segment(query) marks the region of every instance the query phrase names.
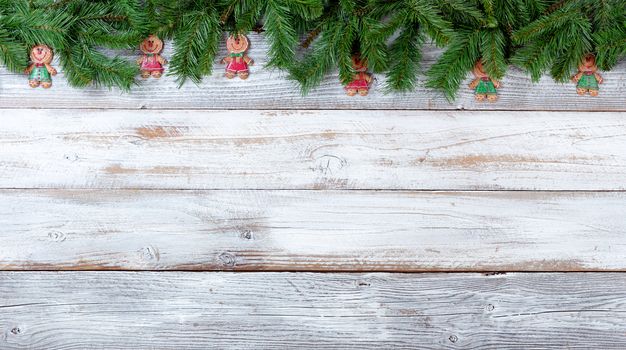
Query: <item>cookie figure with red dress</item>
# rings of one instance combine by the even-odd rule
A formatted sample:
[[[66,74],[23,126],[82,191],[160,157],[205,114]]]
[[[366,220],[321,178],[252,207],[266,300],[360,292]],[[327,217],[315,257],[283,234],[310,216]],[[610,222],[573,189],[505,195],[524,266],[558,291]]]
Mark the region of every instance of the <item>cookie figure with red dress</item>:
[[[29,85],[33,88],[40,86],[46,89],[52,87],[52,76],[56,75],[57,71],[51,65],[53,54],[52,50],[46,45],[37,45],[32,48],[30,54],[31,64],[25,71],[29,76]]]
[[[475,90],[475,97],[476,101],[483,101],[486,99],[490,102],[496,102],[498,97],[497,94],[497,90],[500,86],[500,82],[494,79],[490,78],[488,74],[484,70],[484,68],[480,60],[476,62],[476,63],[473,69],[473,73],[475,77],[473,81],[469,85],[470,88]]]
[[[578,67],[579,72],[571,78],[572,80],[577,83],[577,93],[580,95],[584,95],[588,92],[590,96],[598,96],[599,92],[599,86],[603,81],[603,79],[599,73],[597,73],[598,68],[596,64],[595,56],[587,53]]]
[[[249,45],[248,39],[243,35],[231,35],[227,40],[226,45],[229,55],[222,59],[222,63],[226,64],[226,71],[225,75],[229,80],[239,75],[239,78],[244,80],[248,78],[249,74],[249,66],[254,64],[254,62],[249,56],[245,55]]]
[[[140,67],[141,75],[144,79],[149,77],[160,78],[164,71],[164,65],[167,64],[167,60],[163,58],[160,54],[163,48],[163,41],[154,35],[151,35],[140,44],[140,49],[144,54],[136,60]]]
[[[369,90],[371,83],[373,79],[371,74],[367,73],[367,63],[363,60],[362,60],[357,56],[352,56],[352,65],[356,73],[355,74],[352,81],[348,84],[344,88],[348,96],[354,96],[358,93],[359,95],[364,96],[368,95]]]

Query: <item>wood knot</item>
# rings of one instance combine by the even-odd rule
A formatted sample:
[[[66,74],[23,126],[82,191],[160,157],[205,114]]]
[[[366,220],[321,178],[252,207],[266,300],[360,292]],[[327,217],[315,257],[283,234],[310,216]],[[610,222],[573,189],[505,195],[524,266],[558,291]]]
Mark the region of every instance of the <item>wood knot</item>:
[[[17,335],[21,333],[21,329],[19,327],[15,327],[10,330],[10,331],[12,334]]]
[[[57,242],[62,242],[66,240],[66,236],[63,232],[57,231],[50,231],[48,234],[48,236],[52,241]]]
[[[369,282],[360,280],[358,281],[357,282],[357,286],[360,287],[369,287],[372,285]]]
[[[77,161],[79,159],[78,155],[74,153],[75,154],[64,154],[64,159],[69,160],[67,161],[73,162]]]
[[[331,176],[343,168],[347,165],[347,161],[344,159],[337,156],[331,155],[323,155],[316,158],[315,161],[315,166],[311,167],[313,171],[325,176]]]
[[[451,335],[448,339],[451,341],[449,342],[456,343],[458,341],[458,337],[455,335]]]
[[[253,239],[253,234],[251,230],[247,229],[242,229],[240,232],[240,236],[242,239],[249,240]]]
[[[233,254],[229,252],[222,252],[217,258],[219,263],[223,266],[230,267],[234,267],[236,264],[236,256]]]
[[[488,304],[486,307],[486,310],[489,312],[493,311],[495,308],[496,307],[492,304]]]
[[[157,248],[151,246],[147,246],[138,250],[138,252],[142,260],[154,260],[159,261],[160,259],[160,254]]]

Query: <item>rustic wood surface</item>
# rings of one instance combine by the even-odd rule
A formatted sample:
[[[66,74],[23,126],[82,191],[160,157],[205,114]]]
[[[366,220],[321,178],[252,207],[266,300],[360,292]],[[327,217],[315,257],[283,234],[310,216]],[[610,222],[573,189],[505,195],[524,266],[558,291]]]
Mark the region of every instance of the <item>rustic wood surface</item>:
[[[9,73],[4,68],[0,69],[0,108],[101,108],[154,109],[428,109],[547,110],[626,111],[626,62],[622,62],[610,72],[602,72],[604,79],[599,97],[578,97],[573,83],[560,84],[547,77],[542,78],[539,84],[533,84],[528,75],[513,67],[507,73],[499,90],[500,100],[496,104],[474,102],[472,91],[466,86],[470,81],[470,74],[460,90],[458,99],[453,102],[446,101],[441,94],[425,88],[423,75],[415,92],[403,94],[386,94],[385,77],[378,74],[371,93],[367,98],[346,96],[336,74],[329,76],[320,87],[303,99],[297,86],[286,78],[283,72],[265,69],[267,46],[262,35],[250,34],[251,48],[249,54],[256,62],[247,81],[224,79],[223,66],[216,60],[213,75],[204,79],[199,86],[189,82],[179,90],[173,76],[143,81],[129,93],[95,87],[81,89],[69,88],[61,70],[54,80],[52,90],[31,89],[24,74]],[[427,71],[442,51],[432,47],[426,47],[423,54],[423,72]],[[133,61],[138,55],[139,50],[120,53]],[[164,57],[171,58],[171,45],[166,43]],[[222,46],[218,58],[226,56],[226,49]],[[54,66],[60,68],[58,62]]]
[[[7,350],[40,349],[78,350],[94,349],[331,349],[622,349],[626,341],[626,327],[623,322],[626,309],[626,275],[606,273],[586,274],[513,274],[484,276],[479,274],[356,274],[264,273],[244,274],[222,273],[130,273],[126,272],[82,273],[28,273],[4,272],[0,275],[0,348]]]
[[[541,271],[626,270],[626,192],[449,192],[359,191],[220,191],[2,190],[0,194],[0,207],[6,209],[0,213],[1,269],[20,270],[96,269],[131,270],[360,271]]]
[[[0,110],[0,117],[4,122],[0,130],[0,188],[77,188],[226,189],[347,189],[508,190],[626,190],[626,118],[624,113],[521,112],[397,111],[392,113],[381,111],[128,111],[72,110],[12,110]]]
[[[0,66],[0,350],[159,349],[274,349],[297,348],[354,349],[623,349],[626,341],[626,126],[626,61],[604,75],[599,98],[578,97],[572,84],[558,84],[546,77],[537,85],[513,67],[503,81],[498,104],[475,103],[470,90],[462,87],[458,101],[450,103],[421,84],[414,93],[385,95],[385,78],[378,75],[369,97],[346,97],[335,74],[305,98],[282,73],[264,69],[266,46],[261,35],[251,34],[251,55],[257,62],[248,81],[224,79],[221,66],[199,86],[188,84],[179,90],[171,77],[143,82],[130,93],[99,88],[69,89],[61,71],[51,90],[29,89],[25,75],[10,74]],[[441,52],[431,47],[425,50],[424,71]],[[137,52],[121,53],[131,60]],[[172,56],[169,44],[163,56]]]

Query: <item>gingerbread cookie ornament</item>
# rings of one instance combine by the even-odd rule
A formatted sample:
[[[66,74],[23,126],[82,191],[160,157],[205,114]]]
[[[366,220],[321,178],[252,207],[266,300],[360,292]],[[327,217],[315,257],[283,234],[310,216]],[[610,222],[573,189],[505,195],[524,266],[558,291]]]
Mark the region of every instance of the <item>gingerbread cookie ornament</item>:
[[[160,78],[165,70],[163,66],[169,62],[160,55],[163,49],[163,41],[154,35],[151,35],[140,44],[140,49],[144,54],[136,60],[140,66],[141,76],[145,79],[151,76],[155,78]]]
[[[583,59],[578,67],[579,72],[571,78],[572,80],[577,83],[577,88],[576,90],[579,95],[584,95],[588,92],[590,96],[598,96],[599,92],[599,86],[603,81],[603,79],[599,73],[597,73],[598,68],[596,64],[595,56],[592,54],[588,54],[583,57]]]
[[[31,64],[25,71],[29,76],[29,85],[33,88],[40,86],[44,88],[49,88],[53,85],[51,76],[57,75],[57,71],[51,65],[53,57],[52,49],[46,45],[37,45],[31,49],[30,56]]]
[[[367,63],[363,60],[362,60],[357,56],[353,56],[352,61],[352,65],[356,73],[355,74],[352,81],[348,84],[344,88],[348,96],[354,96],[358,93],[359,95],[364,96],[368,95],[370,86],[373,80],[372,75],[367,72]]]
[[[243,35],[231,36],[227,39],[226,45],[229,53],[228,56],[222,59],[222,63],[226,63],[226,71],[225,75],[229,80],[239,75],[239,78],[244,80],[248,78],[249,74],[248,66],[253,65],[254,61],[248,56],[246,54],[249,44],[247,37]]]
[[[500,82],[496,80],[489,77],[485,71],[481,61],[479,59],[476,63],[473,69],[473,73],[475,77],[473,81],[469,85],[470,88],[475,90],[475,97],[476,101],[484,101],[486,98],[489,102],[493,102],[497,101],[497,90],[500,86]]]

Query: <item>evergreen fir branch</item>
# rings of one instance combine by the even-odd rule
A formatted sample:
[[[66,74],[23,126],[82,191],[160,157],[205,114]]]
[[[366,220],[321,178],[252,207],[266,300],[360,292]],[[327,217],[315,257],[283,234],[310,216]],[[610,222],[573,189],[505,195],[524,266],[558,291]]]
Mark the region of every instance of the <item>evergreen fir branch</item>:
[[[499,80],[504,76],[507,68],[507,62],[505,56],[505,38],[502,32],[497,29],[489,29],[481,32],[480,51],[481,53],[483,66],[487,74],[492,78]]]
[[[512,38],[517,44],[524,44],[537,39],[541,36],[551,32],[557,31],[568,26],[570,22],[580,16],[577,12],[568,8],[562,8],[547,16],[543,17],[514,32]]]
[[[337,63],[339,71],[339,79],[344,85],[350,83],[355,73],[352,63],[352,58],[355,53],[354,50],[354,41],[358,34],[356,33],[358,24],[356,19],[352,19],[351,21],[343,25],[337,25],[337,28],[335,32],[339,35],[335,39],[337,50]],[[365,53],[361,53],[362,59],[369,63],[368,58]]]
[[[420,33],[418,24],[414,23],[409,23],[402,30],[391,46],[389,54],[393,59],[387,74],[387,85],[390,90],[405,92],[412,91],[415,87],[420,66],[421,54],[421,48],[424,41],[424,36]]]
[[[286,4],[279,0],[267,0],[265,15],[266,20],[264,27],[266,35],[270,44],[268,52],[268,67],[287,67],[293,64],[295,56],[295,49],[298,44],[298,35],[292,24],[293,18]]]
[[[221,31],[219,25],[219,19],[215,11],[211,9],[204,9],[185,13],[181,18],[174,35],[174,52],[170,64],[170,74],[175,75],[180,86],[188,79],[197,84],[200,82],[203,76],[211,73],[213,62],[219,46],[219,42],[222,37]]]
[[[305,94],[309,93],[311,89],[319,85],[330,71],[336,63],[337,49],[336,45],[342,34],[341,25],[333,25],[330,22],[321,28],[320,35],[312,49],[313,51],[302,60],[296,64],[290,67],[288,78],[296,81],[300,84],[301,92]]]
[[[448,41],[452,34],[451,29],[451,24],[443,19],[437,9],[427,0],[404,0],[407,7],[407,22],[419,23],[423,31],[427,33],[430,38],[438,45],[444,45]]]
[[[0,63],[5,65],[9,71],[16,72],[22,72],[26,68],[25,53],[27,52],[27,48],[21,43],[16,41],[11,37],[11,33],[4,28],[0,28]]]
[[[440,90],[450,100],[454,99],[462,81],[480,58],[481,31],[476,29],[474,30],[460,30],[455,38],[450,42],[446,51],[442,54],[437,62],[431,67],[427,73],[428,79],[426,86]]]
[[[365,15],[360,21],[354,20],[351,27],[354,32],[350,34],[353,36],[358,35],[359,39],[359,44],[358,51],[361,56],[367,63],[369,69],[377,73],[386,71],[389,63],[389,57],[387,51],[387,38],[384,34],[385,25],[378,19]],[[348,52],[345,57],[352,56],[355,52]]]
[[[440,8],[443,17],[447,19],[452,23],[456,23],[462,26],[474,26],[479,24],[484,21],[484,16],[477,7],[476,1],[471,0],[442,0],[436,1],[436,5]]]

